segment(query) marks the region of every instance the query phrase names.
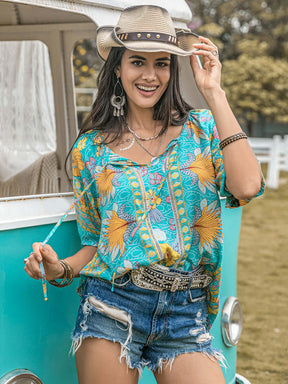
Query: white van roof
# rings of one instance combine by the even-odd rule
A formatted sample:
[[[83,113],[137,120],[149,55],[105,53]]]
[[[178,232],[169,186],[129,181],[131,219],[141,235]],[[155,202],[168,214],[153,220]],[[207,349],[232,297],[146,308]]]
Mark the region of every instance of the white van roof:
[[[85,21],[87,17],[98,26],[107,25],[112,25],[116,24],[120,13],[124,8],[135,5],[150,4],[161,6],[167,9],[171,16],[177,29],[187,29],[187,24],[192,18],[192,14],[190,9],[185,0],[137,0],[139,1],[131,0],[118,1],[112,0],[82,0],[73,2],[65,0],[1,0],[0,25],[5,25],[53,23],[69,23]],[[55,10],[66,11],[55,14]],[[51,8],[51,12],[46,11]],[[33,6],[33,11],[30,7]],[[45,13],[43,10],[45,7]]]

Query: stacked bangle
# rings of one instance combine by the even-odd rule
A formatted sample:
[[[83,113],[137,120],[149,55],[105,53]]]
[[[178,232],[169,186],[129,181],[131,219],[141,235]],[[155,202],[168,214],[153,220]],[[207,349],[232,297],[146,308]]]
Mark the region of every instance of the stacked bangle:
[[[49,283],[54,286],[62,288],[63,287],[65,287],[69,285],[73,282],[74,278],[75,277],[74,272],[71,266],[68,262],[63,260],[59,260],[60,264],[63,266],[64,270],[64,275],[61,281],[59,282],[58,282],[55,280],[50,280]]]
[[[219,143],[219,146],[221,150],[226,146],[235,141],[242,139],[247,139],[247,135],[243,132],[240,132],[226,138]]]

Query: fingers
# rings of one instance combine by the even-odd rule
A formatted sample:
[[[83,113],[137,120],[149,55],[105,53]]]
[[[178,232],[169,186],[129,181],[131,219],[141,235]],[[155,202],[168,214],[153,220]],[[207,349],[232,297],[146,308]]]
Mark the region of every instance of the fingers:
[[[207,95],[208,90],[210,96],[212,90],[219,89],[221,82],[221,70],[222,66],[219,60],[218,51],[217,46],[213,43],[207,38],[199,36],[200,43],[193,44],[195,50],[190,57],[191,68],[192,68],[196,84],[199,90],[204,96]],[[203,58],[202,65],[199,62],[200,56]]]
[[[212,47],[208,46],[204,46],[201,44],[193,45],[198,48],[196,52],[195,50],[193,53],[193,55],[203,55],[205,59],[205,57],[207,57],[211,60],[219,61],[219,57],[218,50]]]
[[[39,261],[40,262],[42,261],[42,257],[40,251],[41,247],[42,247],[40,242],[36,242],[32,244],[32,247],[33,251],[30,255],[29,258],[33,253],[34,255]]]
[[[36,253],[32,252],[28,258],[24,259],[25,265],[24,269],[27,274],[31,277],[37,280],[41,278],[42,276],[40,269],[40,263],[42,259],[41,254],[39,258],[39,253]],[[40,258],[41,256],[41,260],[39,260]]]
[[[28,257],[24,259],[25,266],[24,269],[27,274],[31,277],[38,280],[42,278],[42,274],[40,268],[40,263],[43,262],[45,267],[45,272],[47,267],[49,271],[52,267],[52,270],[57,263],[58,265],[58,257],[56,253],[51,246],[47,244],[43,246],[39,243],[33,243],[32,248],[33,250]]]
[[[198,72],[201,71],[201,67],[197,59],[194,55],[191,55],[190,58],[191,67],[194,75],[194,78]]]
[[[50,245],[46,244],[42,247],[41,245],[40,252],[40,253],[45,261],[49,263],[52,263],[58,261],[58,257],[56,253]]]
[[[217,49],[217,46],[209,39],[205,37],[201,36],[199,36],[199,40],[205,44],[213,47]]]
[[[218,61],[219,57],[217,46],[208,39],[201,36],[199,36],[201,43],[197,44],[193,44],[194,47],[198,49],[194,51],[193,54],[197,55],[201,55],[205,58],[213,61]]]

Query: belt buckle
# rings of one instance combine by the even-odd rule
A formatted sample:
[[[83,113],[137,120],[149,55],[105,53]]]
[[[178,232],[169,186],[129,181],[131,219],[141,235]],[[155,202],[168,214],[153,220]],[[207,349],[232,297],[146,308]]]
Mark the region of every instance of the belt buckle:
[[[211,277],[206,274],[207,275],[197,276],[192,280],[191,287],[192,288],[203,288],[208,286],[211,282],[213,280],[212,277]]]
[[[179,276],[176,276],[173,282],[170,290],[171,292],[175,292],[178,288],[180,284],[180,280],[181,281]]]

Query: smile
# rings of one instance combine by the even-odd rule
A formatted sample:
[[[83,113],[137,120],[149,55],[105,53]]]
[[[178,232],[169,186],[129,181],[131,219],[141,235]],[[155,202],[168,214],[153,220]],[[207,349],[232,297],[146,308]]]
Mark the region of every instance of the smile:
[[[152,92],[156,90],[159,87],[157,86],[150,86],[136,85],[136,87],[140,90],[148,92]]]

